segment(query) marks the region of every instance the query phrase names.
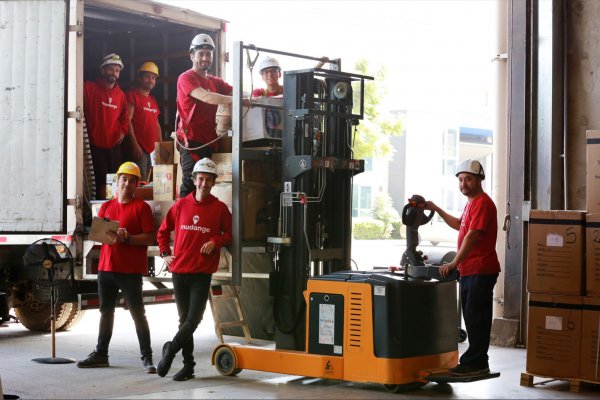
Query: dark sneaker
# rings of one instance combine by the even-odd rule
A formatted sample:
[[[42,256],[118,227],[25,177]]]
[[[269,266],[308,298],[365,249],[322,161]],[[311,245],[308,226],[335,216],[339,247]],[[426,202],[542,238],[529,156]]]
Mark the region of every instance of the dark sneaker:
[[[464,364],[460,364],[455,367],[448,370],[451,375],[460,376],[465,376],[480,375],[485,374],[490,372],[489,367],[485,366],[477,366]]]
[[[90,368],[105,367],[109,367],[108,355],[103,355],[98,353],[94,351],[95,352],[90,353],[86,359],[78,361],[76,365],[80,368]]]
[[[171,341],[167,341],[164,345],[162,351],[162,358],[159,363],[157,369],[158,375],[162,377],[166,376],[170,368],[176,354],[171,353],[170,350]]]
[[[185,381],[191,379],[195,377],[193,367],[187,365],[183,365],[185,366],[173,376],[173,380],[176,381]]]
[[[153,365],[152,356],[150,355],[145,355],[147,356],[142,356],[141,361],[142,359],[144,370],[145,372],[149,374],[153,374],[157,372],[157,368]]]

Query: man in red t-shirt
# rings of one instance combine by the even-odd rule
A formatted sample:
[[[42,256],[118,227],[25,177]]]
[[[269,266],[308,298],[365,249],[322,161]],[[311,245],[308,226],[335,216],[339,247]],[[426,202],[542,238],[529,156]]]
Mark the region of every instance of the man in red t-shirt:
[[[193,334],[202,319],[206,307],[212,275],[218,268],[221,248],[231,243],[232,239],[231,227],[232,217],[227,206],[210,193],[217,176],[216,164],[210,158],[205,158],[195,163],[192,174],[196,190],[184,198],[179,199],[171,208],[160,226],[157,237],[161,255],[172,274],[173,285],[179,317],[179,329],[173,339],[163,345],[162,358],[157,367],[158,375],[163,377],[168,373],[177,351],[182,350],[184,367],[174,375],[173,379],[180,382],[194,377]],[[173,253],[170,247],[171,231],[174,231]]]
[[[177,85],[178,133],[178,149],[180,153],[180,161],[182,169],[182,184],[180,190],[180,197],[184,197],[194,191],[191,175],[195,162],[205,157],[210,157],[217,145],[216,126],[216,112],[218,104],[228,104],[232,102],[232,86],[220,78],[207,73],[212,63],[215,46],[211,37],[206,34],[198,34],[193,39],[189,48],[192,68],[179,75]]]
[[[283,86],[278,82],[281,77],[281,68],[279,63],[274,57],[267,57],[262,60],[259,66],[259,71],[262,78],[266,85],[266,88],[257,88],[252,91],[252,97],[271,97],[283,95]]]
[[[155,142],[162,141],[161,128],[158,119],[160,112],[156,99],[150,94],[151,90],[155,87],[158,76],[158,66],[152,62],[146,62],[141,65],[137,72],[137,78],[133,88],[126,92],[129,124],[129,133],[124,158],[128,160],[133,161],[140,167],[141,173],[144,180],[148,180],[148,173],[151,167],[150,153],[154,150]]]
[[[120,145],[128,131],[127,109],[125,95],[118,85],[117,81],[124,66],[120,57],[116,54],[112,53],[105,56],[100,65],[100,77],[95,81],[84,81],[84,110],[85,120],[89,137],[95,180],[97,199],[106,199],[106,174],[116,170],[121,161]]]
[[[120,222],[118,231],[106,231],[106,239],[101,248],[97,279],[101,313],[98,338],[96,349],[86,359],[78,361],[77,366],[81,368],[108,367],[108,348],[112,335],[115,309],[117,304],[119,289],[123,293],[127,306],[134,321],[139,343],[145,373],[155,373],[156,369],[153,364],[149,326],[145,313],[142,290],[142,276],[148,273],[147,246],[154,243],[155,234],[151,208],[146,202],[134,196],[141,174],[137,165],[128,161],[120,166],[117,172],[118,180],[118,198],[103,203],[97,216]]]
[[[442,265],[439,270],[441,276],[445,277],[457,267],[460,275],[460,285],[461,305],[470,347],[461,355],[459,365],[448,370],[452,374],[462,376],[489,373],[488,352],[491,332],[493,305],[493,290],[500,271],[500,264],[495,250],[497,235],[497,210],[491,198],[483,191],[482,182],[485,177],[483,168],[479,161],[468,159],[459,164],[456,174],[458,178],[460,191],[468,198],[468,202],[460,218],[453,217],[429,200],[426,204],[426,208],[437,212],[449,226],[459,231],[457,253],[452,262]]]

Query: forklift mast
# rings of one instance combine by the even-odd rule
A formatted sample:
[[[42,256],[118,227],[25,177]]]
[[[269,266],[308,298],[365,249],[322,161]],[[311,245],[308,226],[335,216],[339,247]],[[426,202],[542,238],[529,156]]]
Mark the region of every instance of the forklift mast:
[[[351,269],[351,244],[352,180],[354,175],[364,171],[364,160],[354,159],[352,148],[354,128],[363,117],[364,81],[372,77],[314,68],[305,70],[285,71],[283,82],[284,87],[283,104],[284,126],[281,145],[282,177],[278,221],[278,236],[269,238],[274,255],[274,270],[271,275],[271,284],[274,300],[274,318],[277,326],[275,340],[277,349],[304,350],[306,341],[305,301],[303,295],[310,277]]]

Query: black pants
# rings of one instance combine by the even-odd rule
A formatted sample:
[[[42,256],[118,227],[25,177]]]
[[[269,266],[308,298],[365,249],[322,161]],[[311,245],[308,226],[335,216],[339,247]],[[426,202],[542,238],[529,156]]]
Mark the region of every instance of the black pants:
[[[192,156],[191,152],[179,146],[178,147],[180,154],[180,162],[182,170],[182,183],[180,187],[180,192],[179,197],[182,198],[195,190],[191,174],[196,161],[206,157],[211,157],[212,153],[212,150],[210,146],[206,146],[200,149],[193,151],[194,157]],[[188,147],[197,147],[203,144],[198,142],[190,141]]]
[[[96,190],[96,199],[106,199],[106,175],[116,173],[122,161],[121,146],[118,145],[110,149],[106,149],[90,145],[90,149],[92,158]]]
[[[109,345],[112,335],[114,323],[114,314],[116,306],[119,289],[123,292],[126,303],[134,322],[142,356],[151,356],[152,352],[149,327],[145,312],[143,301],[142,287],[143,283],[141,274],[130,274],[99,271],[97,280],[101,315],[99,326],[98,345],[97,343],[96,352],[107,355]]]
[[[460,277],[460,290],[463,315],[468,336],[469,346],[467,350],[460,358],[460,363],[480,367],[488,367],[488,352],[490,340],[492,322],[493,304],[493,290],[499,274],[487,274],[485,275],[472,275]]]
[[[183,363],[191,366],[195,366],[193,354],[194,347],[193,334],[202,320],[208,298],[212,276],[211,274],[195,273],[197,274],[182,274],[172,273],[172,277],[176,303],[179,317],[179,329],[173,340],[174,350],[182,349]]]

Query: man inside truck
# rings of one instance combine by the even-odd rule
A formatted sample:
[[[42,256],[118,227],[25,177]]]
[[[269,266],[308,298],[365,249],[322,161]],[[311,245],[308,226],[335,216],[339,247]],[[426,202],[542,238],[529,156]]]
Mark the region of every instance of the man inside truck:
[[[105,56],[100,65],[100,76],[96,81],[84,81],[84,113],[91,151],[97,199],[106,199],[106,175],[117,169],[121,161],[121,154],[120,145],[128,131],[126,96],[117,83],[124,65],[119,55],[112,53]]]
[[[212,64],[215,46],[212,38],[206,34],[198,34],[193,38],[189,49],[192,68],[186,71],[179,76],[177,84],[177,108],[178,112],[177,135],[177,147],[180,153],[180,162],[182,170],[182,183],[180,189],[180,198],[184,198],[195,189],[192,180],[191,173],[196,161],[206,157],[210,157],[217,145],[216,124],[216,117],[217,105],[232,103],[232,86],[220,78],[209,74],[208,71]]]
[[[160,112],[156,99],[150,93],[155,86],[159,73],[158,66],[154,63],[149,61],[142,64],[137,72],[137,77],[133,87],[126,92],[129,124],[129,135],[127,135],[126,146],[127,149],[124,153],[124,158],[134,162],[140,167],[142,179],[148,181],[148,174],[152,166],[150,158],[150,154],[154,149],[155,142],[162,141],[161,128],[158,119]]]
[[[141,176],[140,169],[134,162],[124,162],[117,171],[118,197],[103,203],[97,216],[119,222],[117,231],[108,230],[105,234],[106,239],[101,248],[97,278],[100,312],[99,331],[96,349],[84,359],[77,362],[77,367],[84,368],[109,367],[108,350],[113,331],[115,309],[117,304],[119,291],[121,291],[134,322],[139,343],[143,368],[146,373],[156,373],[156,368],[153,364],[150,332],[143,301],[143,276],[148,274],[147,246],[154,243],[155,238],[152,211],[149,205],[144,201],[134,196]]]

